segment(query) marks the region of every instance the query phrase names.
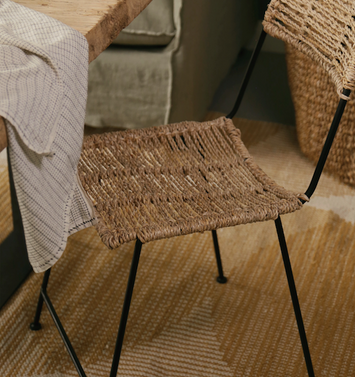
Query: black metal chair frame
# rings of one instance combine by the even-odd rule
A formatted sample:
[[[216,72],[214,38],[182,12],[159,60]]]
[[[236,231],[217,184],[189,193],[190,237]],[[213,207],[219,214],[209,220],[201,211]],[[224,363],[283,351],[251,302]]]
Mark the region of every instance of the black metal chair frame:
[[[310,377],[314,377],[314,371],[305,330],[295,284],[285,237],[280,216],[275,220],[275,224],[286,274],[297,324],[307,370]],[[111,369],[110,377],[116,377],[118,368],[129,311],[142,245],[141,241],[137,239],[135,246],[122,312]],[[44,301],[45,303],[63,340],[63,341],[80,377],[87,377],[72,346],[68,337],[50,300],[47,293],[47,286],[51,269],[45,272],[34,321],[29,327],[33,330],[41,330],[40,317]],[[312,196],[317,186],[340,122],[343,113],[347,102],[346,100],[340,99],[335,115],[314,173],[309,186],[305,193],[308,198]],[[262,30],[257,45],[252,56],[235,104],[230,114],[226,118],[233,118],[236,114],[241,103],[250,78],[264,41],[266,36],[266,32]],[[212,233],[218,271],[217,281],[222,284],[227,282],[227,278],[224,276],[216,229]],[[343,93],[346,97],[350,95],[350,90],[344,88]]]

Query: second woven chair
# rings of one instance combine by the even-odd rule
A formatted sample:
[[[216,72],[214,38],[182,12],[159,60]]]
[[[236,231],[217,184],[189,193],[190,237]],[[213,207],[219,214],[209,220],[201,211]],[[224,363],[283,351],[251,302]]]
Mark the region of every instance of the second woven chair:
[[[97,229],[102,240],[109,248],[115,248],[132,240],[136,242],[116,344],[110,377],[116,376],[142,245],[149,241],[197,232],[212,231],[218,271],[218,283],[225,283],[216,230],[218,228],[274,219],[309,377],[314,375],[313,368],[280,216],[298,210],[310,198],[316,188],[347,100],[354,83],[352,49],[355,33],[354,17],[350,11],[353,7],[351,1],[291,0],[272,0],[265,17],[264,27],[267,32],[292,44],[326,68],[341,92],[339,105],[310,185],[304,194],[289,192],[272,181],[255,163],[242,142],[239,131],[235,128],[231,119],[237,111],[266,34],[262,32],[251,61],[234,108],[228,116],[207,122],[185,122],[142,130],[110,133],[86,137],[79,166],[79,174],[82,185],[95,208],[98,221]],[[85,374],[46,292],[50,272],[46,271],[37,312],[32,328],[38,328],[43,299],[45,301],[53,317],[80,376]]]

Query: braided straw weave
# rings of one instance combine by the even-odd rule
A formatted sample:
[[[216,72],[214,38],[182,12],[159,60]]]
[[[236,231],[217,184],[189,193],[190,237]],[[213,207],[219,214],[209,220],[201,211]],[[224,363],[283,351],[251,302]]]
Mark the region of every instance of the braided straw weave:
[[[270,219],[276,219],[278,215],[295,211],[302,206],[300,197],[275,184],[254,162],[240,138],[240,131],[235,128],[232,121],[223,117],[216,120],[201,123],[193,122],[185,122],[146,129],[117,132],[89,136],[85,140],[79,167],[79,176],[83,187],[94,205],[98,220],[97,229],[105,245],[112,249],[137,238],[144,242],[186,234]]]
[[[266,32],[275,37],[281,39],[290,44],[321,65],[329,74],[335,84],[338,93],[342,98],[348,99],[341,94],[343,88],[352,90],[355,86],[355,51],[354,47],[355,39],[355,12],[353,0],[271,0],[265,15],[263,25]]]
[[[327,73],[317,64],[308,57],[291,46],[286,45],[286,57],[288,73],[288,79],[295,111],[297,136],[302,152],[314,162],[318,161],[322,149],[338,104],[339,99],[335,91],[334,84]],[[339,177],[343,182],[355,185],[355,105],[354,101],[350,99],[346,107],[326,163],[325,169]]]

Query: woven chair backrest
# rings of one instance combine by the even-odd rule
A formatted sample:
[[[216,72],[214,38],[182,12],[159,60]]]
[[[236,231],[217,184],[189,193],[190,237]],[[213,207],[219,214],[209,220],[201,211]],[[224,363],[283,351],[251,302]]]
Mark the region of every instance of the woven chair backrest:
[[[327,71],[334,82],[340,96],[347,98],[341,94],[343,88],[353,90],[355,86],[355,1],[351,0],[271,0],[265,15],[263,26],[265,31],[272,36],[280,39],[290,44],[317,62]]]

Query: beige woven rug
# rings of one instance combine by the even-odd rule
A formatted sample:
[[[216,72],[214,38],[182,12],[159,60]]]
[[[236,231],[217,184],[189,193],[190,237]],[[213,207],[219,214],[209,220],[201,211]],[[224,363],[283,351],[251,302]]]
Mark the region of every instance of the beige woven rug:
[[[143,247],[119,371],[119,376],[204,376],[208,377],[253,376],[307,376],[273,221],[237,227],[218,231],[222,257],[229,282],[223,286],[215,282],[216,270],[211,233],[198,234],[149,243]],[[355,190],[328,175],[324,175],[315,198],[300,211],[283,217],[286,234],[315,369],[316,376],[355,376],[355,278]],[[88,229],[71,237],[65,254],[53,269],[48,291],[88,375],[96,377],[108,376],[134,244],[127,244],[117,251],[109,251],[101,243],[94,229]],[[42,315],[43,331],[31,332],[28,328],[34,314],[42,275],[33,274],[0,312],[0,377],[77,376],[47,310]],[[274,124],[240,120],[236,122],[251,153],[264,170],[280,184],[298,191],[305,191],[312,173],[312,165],[298,150],[294,128]],[[10,206],[6,172],[0,173],[0,234],[2,239],[10,231],[8,214]]]

